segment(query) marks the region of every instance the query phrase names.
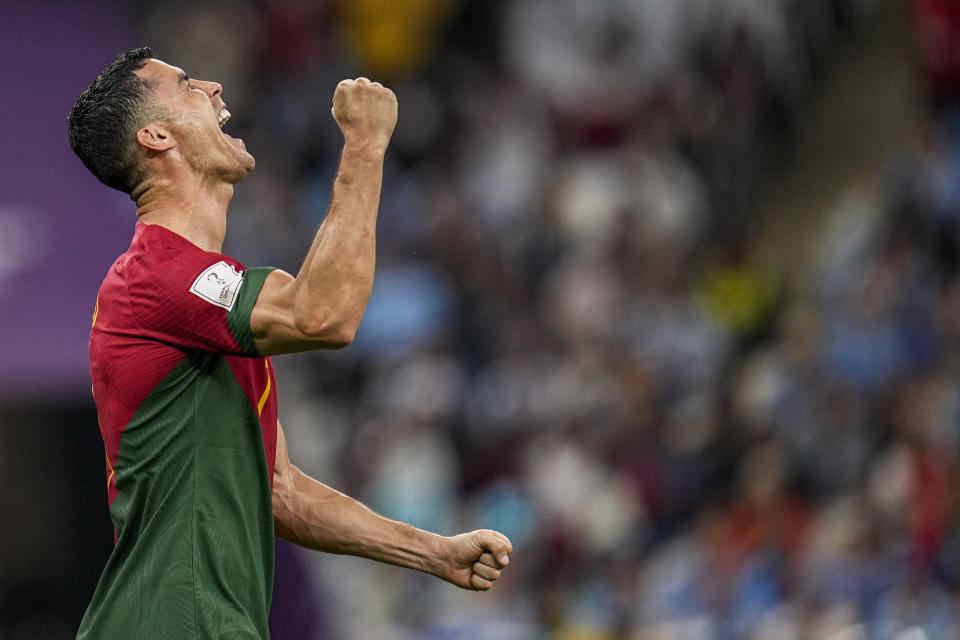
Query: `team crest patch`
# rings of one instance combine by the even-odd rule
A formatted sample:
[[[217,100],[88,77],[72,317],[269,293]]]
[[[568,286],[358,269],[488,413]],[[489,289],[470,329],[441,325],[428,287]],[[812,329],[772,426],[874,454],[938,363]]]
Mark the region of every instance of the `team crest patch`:
[[[231,310],[233,306],[243,279],[243,274],[221,260],[204,270],[192,285],[190,292],[212,304]]]

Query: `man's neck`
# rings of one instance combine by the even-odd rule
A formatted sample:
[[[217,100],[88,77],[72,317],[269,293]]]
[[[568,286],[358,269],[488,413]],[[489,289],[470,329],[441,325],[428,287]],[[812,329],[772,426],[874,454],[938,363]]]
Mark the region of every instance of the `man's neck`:
[[[206,251],[221,252],[225,236],[227,207],[233,195],[233,185],[225,182],[212,183],[201,179],[189,180],[168,179],[154,179],[137,198],[137,215],[141,222],[162,226],[180,235]]]

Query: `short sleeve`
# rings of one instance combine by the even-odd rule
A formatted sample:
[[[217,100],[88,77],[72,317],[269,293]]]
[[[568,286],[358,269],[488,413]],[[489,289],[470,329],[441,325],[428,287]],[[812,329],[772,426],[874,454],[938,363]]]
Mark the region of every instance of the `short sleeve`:
[[[246,269],[240,263],[225,255],[203,251],[197,247],[174,241],[139,255],[127,267],[125,278],[130,308],[142,336],[184,348],[206,350],[232,355],[259,357],[250,327],[250,316],[266,277],[273,269],[269,267]]]
[[[260,291],[267,276],[275,268],[271,267],[259,267],[246,270],[243,274],[243,284],[238,292],[237,299],[232,309],[227,312],[227,323],[232,335],[244,353],[248,355],[258,355],[250,326],[250,318]]]

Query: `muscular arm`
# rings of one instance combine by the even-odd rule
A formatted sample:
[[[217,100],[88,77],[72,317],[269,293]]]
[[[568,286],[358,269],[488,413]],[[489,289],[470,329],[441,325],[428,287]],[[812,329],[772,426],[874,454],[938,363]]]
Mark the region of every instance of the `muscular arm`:
[[[394,93],[378,84],[362,78],[339,83],[334,96],[332,113],[345,138],[329,210],[296,277],[279,270],[272,272],[265,281],[250,318],[251,328],[258,351],[263,355],[342,347],[350,342],[359,324],[372,289],[375,260],[375,231],[381,186],[384,155],[397,119],[397,103]]]
[[[354,555],[429,573],[466,589],[488,590],[509,561],[508,555],[512,550],[509,540],[497,532],[482,530],[451,537],[443,537],[378,515],[357,501],[307,476],[290,463],[283,429],[278,425],[277,447],[273,491],[273,508],[276,535],[286,540],[311,549],[339,554]]]

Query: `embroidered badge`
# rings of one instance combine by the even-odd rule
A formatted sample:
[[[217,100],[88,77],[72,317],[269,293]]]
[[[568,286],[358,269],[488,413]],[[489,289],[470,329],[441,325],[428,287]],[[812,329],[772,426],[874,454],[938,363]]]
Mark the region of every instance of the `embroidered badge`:
[[[190,292],[210,303],[224,308],[229,311],[233,306],[243,279],[243,274],[221,260],[204,270],[190,288]]]

